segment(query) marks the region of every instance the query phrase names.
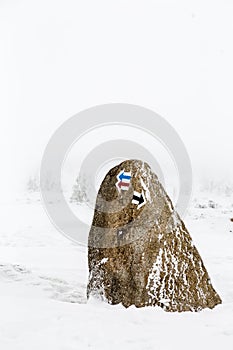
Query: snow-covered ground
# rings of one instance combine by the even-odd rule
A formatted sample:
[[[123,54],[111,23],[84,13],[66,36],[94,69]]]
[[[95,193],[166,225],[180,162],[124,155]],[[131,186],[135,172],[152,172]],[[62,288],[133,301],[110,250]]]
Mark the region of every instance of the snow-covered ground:
[[[57,232],[50,222],[39,199],[39,195],[33,194],[14,203],[5,203],[1,205],[0,252],[0,348],[4,350],[34,350],[111,349],[157,350],[184,349],[204,349],[202,348],[232,350],[233,346],[233,224],[230,220],[233,215],[233,199],[229,197],[213,199],[211,194],[202,194],[192,201],[189,212],[184,220],[202,257],[216,289],[224,302],[212,310],[205,310],[198,313],[167,313],[159,308],[149,308],[137,309],[133,307],[126,309],[120,305],[112,306],[92,300],[86,303],[87,263],[87,249],[72,242]],[[209,202],[210,199],[217,203]]]

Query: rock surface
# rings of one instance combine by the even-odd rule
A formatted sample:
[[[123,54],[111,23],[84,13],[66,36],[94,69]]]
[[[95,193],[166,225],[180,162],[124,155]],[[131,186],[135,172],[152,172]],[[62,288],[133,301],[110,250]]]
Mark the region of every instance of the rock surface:
[[[126,308],[133,304],[137,307],[160,305],[165,311],[198,311],[204,308],[211,308],[221,303],[221,299],[214,289],[202,260],[182,220],[174,209],[171,201],[156,176],[147,164],[138,160],[127,160],[110,170],[103,180],[97,197],[95,211],[91,229],[89,235],[88,259],[89,267],[89,278],[87,290],[88,297],[92,295],[103,299],[112,304],[122,303]]]

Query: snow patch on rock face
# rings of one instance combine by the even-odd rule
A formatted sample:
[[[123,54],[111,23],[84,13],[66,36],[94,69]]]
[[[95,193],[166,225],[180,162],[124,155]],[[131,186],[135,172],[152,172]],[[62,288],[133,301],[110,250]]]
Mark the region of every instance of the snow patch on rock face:
[[[170,301],[172,300],[169,299],[163,298],[158,301],[166,306],[169,306],[170,305]]]
[[[160,241],[162,239],[163,235],[162,233],[159,233],[158,238]]]
[[[173,212],[173,210],[172,203],[169,201],[167,201],[168,206],[171,213]]]
[[[103,264],[105,264],[108,260],[108,258],[103,258],[100,263]]]
[[[161,282],[160,279],[160,273],[162,269],[162,257],[163,251],[160,247],[159,253],[155,261],[149,274],[146,289],[150,292],[148,292],[152,299],[155,298],[157,288],[158,288]]]
[[[179,273],[178,266],[178,261],[176,256],[172,254],[171,256],[171,260],[173,264],[175,272],[174,271],[174,276],[175,278],[178,277]]]
[[[167,263],[169,259],[167,250],[160,248],[159,253],[153,266],[148,277],[147,285],[146,288],[151,298],[150,302],[156,301],[161,304],[162,307],[166,308],[170,306],[171,300],[167,295],[166,283],[169,273]],[[175,275],[179,274],[178,273],[178,261],[174,258],[172,261],[174,265]],[[174,285],[173,281],[169,279],[170,291],[172,292]],[[163,260],[166,262],[163,264]]]
[[[140,176],[140,181],[143,188],[145,192],[145,194],[147,201],[151,203],[152,202],[149,189],[146,185],[142,178]]]

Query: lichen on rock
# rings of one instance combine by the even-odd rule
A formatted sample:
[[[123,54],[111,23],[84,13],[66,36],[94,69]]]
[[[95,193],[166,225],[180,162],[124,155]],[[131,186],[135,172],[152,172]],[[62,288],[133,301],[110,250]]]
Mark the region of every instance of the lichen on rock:
[[[126,308],[133,304],[137,307],[150,306],[160,306],[167,311],[198,311],[204,308],[211,308],[221,303],[221,299],[212,286],[209,275],[185,225],[174,208],[171,201],[157,177],[152,171],[148,164],[139,160],[127,160],[110,170],[104,179],[98,192],[93,220],[89,235],[88,248],[89,280],[87,290],[87,296],[92,295],[103,299],[112,304],[122,303]]]

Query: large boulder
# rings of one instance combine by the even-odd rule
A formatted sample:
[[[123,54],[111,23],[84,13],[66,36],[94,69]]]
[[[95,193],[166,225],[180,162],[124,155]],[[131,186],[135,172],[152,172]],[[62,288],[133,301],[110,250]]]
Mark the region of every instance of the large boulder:
[[[211,308],[221,303],[221,299],[214,289],[209,276],[201,258],[183,222],[174,208],[171,201],[157,177],[152,171],[148,164],[138,160],[127,160],[110,170],[104,179],[98,193],[92,226],[89,235],[88,259],[89,267],[89,278],[87,290],[87,296],[93,295],[113,304],[121,303],[126,307],[133,305],[138,307],[159,305],[167,311],[196,311],[206,308]]]

